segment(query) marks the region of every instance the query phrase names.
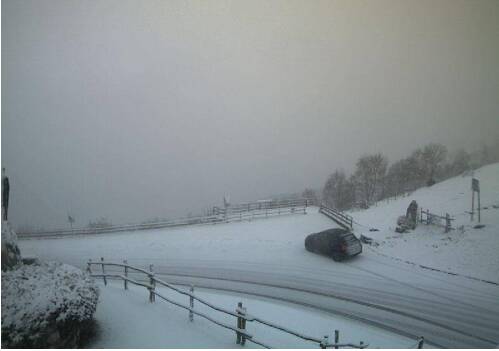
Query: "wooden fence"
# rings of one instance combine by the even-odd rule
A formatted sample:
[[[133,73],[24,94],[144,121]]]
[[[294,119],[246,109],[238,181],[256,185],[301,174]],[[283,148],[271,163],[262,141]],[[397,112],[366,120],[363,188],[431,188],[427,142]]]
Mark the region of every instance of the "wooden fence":
[[[273,201],[270,203],[254,202],[256,203],[237,204],[226,208],[214,208],[211,214],[205,216],[189,217],[184,217],[170,220],[151,223],[132,224],[91,228],[64,229],[48,231],[26,232],[17,233],[19,238],[29,238],[58,237],[91,234],[100,234],[122,232],[127,231],[146,230],[191,225],[217,224],[257,219],[289,214],[306,214],[306,210],[308,206],[308,200],[304,199],[292,199],[294,200]]]
[[[422,207],[421,209],[420,216],[420,222],[429,225],[431,224],[438,225],[442,226],[440,223],[440,220],[445,220],[445,225],[443,225],[445,229],[445,233],[447,233],[451,230],[453,229],[451,225],[451,221],[455,220],[455,219],[451,217],[447,212],[445,216],[443,216],[437,215],[430,212],[429,212],[428,208],[425,212]]]
[[[340,211],[330,207],[328,207],[324,204],[321,204],[320,207],[319,212],[322,213],[328,217],[347,230],[352,231],[353,227],[353,218],[350,216]]]
[[[265,348],[271,348],[270,346],[256,339],[254,335],[250,334],[247,330],[246,325],[247,322],[255,322],[280,331],[304,340],[317,344],[321,348],[366,348],[370,345],[362,343],[362,341],[358,344],[339,342],[339,331],[335,329],[335,338],[333,343],[328,342],[328,335],[321,338],[310,336],[279,325],[248,313],[247,310],[240,301],[234,311],[229,310],[215,305],[201,298],[197,297],[194,293],[193,285],[188,292],[172,285],[156,277],[151,264],[147,270],[129,265],[126,260],[122,263],[117,263],[105,262],[103,257],[100,262],[92,262],[90,259],[87,264],[87,272],[93,277],[103,279],[105,286],[108,278],[121,279],[124,283],[124,289],[128,290],[128,282],[146,288],[149,292],[149,302],[154,303],[157,297],[180,308],[184,309],[188,311],[188,317],[190,321],[194,321],[194,315],[201,317],[221,327],[234,331],[236,335],[236,343],[244,346],[247,341],[256,344]],[[219,321],[205,313],[200,312],[194,309],[194,300],[217,312],[234,317],[236,322],[235,326]],[[188,298],[189,304],[184,304],[174,301],[155,290],[157,285],[162,286]],[[146,275],[146,282],[140,281],[129,277],[130,271],[141,273]],[[118,267],[123,268],[123,274],[117,273],[106,273],[106,267]],[[102,273],[92,273],[92,266],[100,266]]]

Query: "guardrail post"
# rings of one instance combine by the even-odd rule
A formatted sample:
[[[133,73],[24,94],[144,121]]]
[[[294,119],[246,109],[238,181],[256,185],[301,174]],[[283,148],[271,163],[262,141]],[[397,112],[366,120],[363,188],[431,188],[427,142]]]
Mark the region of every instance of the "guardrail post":
[[[92,274],[91,268],[91,264],[92,260],[90,258],[87,264],[87,272],[88,274]]]
[[[104,259],[105,258],[101,257],[102,266],[102,270],[103,276],[104,284],[107,285],[107,280],[105,274],[106,274],[105,272]]]
[[[155,302],[155,282],[153,270],[153,266],[152,263],[149,267],[151,273],[149,274],[150,280],[150,295],[149,299],[151,303]]]
[[[326,349],[328,344],[328,337],[326,334],[323,338],[322,342],[320,344],[320,348],[322,349]]]
[[[241,319],[241,329],[246,330],[246,318],[245,318],[247,310],[245,307],[242,307],[242,315],[243,317]],[[242,335],[241,341],[241,345],[244,346],[246,341],[246,335]]]
[[[129,278],[128,277],[128,265],[127,260],[124,260],[123,262],[125,266],[124,269],[125,278]],[[128,283],[127,279],[125,279],[124,282],[124,289],[127,290],[128,290]]]
[[[422,335],[418,343],[418,349],[422,349],[424,344],[424,338]]]
[[[334,341],[336,345],[337,344],[339,343],[339,330],[335,330],[334,333],[334,339],[335,337]],[[335,349],[338,349],[338,346],[335,346]]]
[[[193,296],[190,296],[190,306],[191,310],[189,312],[189,318],[190,322],[193,322],[193,314],[192,310],[194,307],[194,300]],[[192,284],[190,287],[190,293],[193,294],[194,294],[194,287]]]
[[[236,344],[240,344],[241,342],[241,336],[239,332],[236,332]],[[240,329],[241,327],[241,319],[238,315],[236,325],[237,329]],[[239,314],[239,308],[243,307],[242,306],[242,303],[240,302],[239,301],[238,306],[236,309],[236,313]]]
[[[238,306],[236,309],[236,313],[238,314],[237,321],[237,328],[241,330],[245,329],[246,321],[244,317],[246,312],[246,310],[243,306],[242,302],[238,302]],[[246,337],[239,332],[235,332],[237,337],[236,343],[241,345],[244,346],[246,339]]]

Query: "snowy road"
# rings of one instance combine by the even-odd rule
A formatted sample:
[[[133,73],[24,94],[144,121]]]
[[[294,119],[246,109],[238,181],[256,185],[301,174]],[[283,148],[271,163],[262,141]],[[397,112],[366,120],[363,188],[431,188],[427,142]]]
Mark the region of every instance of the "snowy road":
[[[352,262],[341,266],[339,270],[323,269],[316,271],[308,271],[295,266],[260,267],[256,264],[236,262],[198,262],[199,266],[170,262],[166,265],[156,264],[154,270],[172,282],[253,294],[287,301],[350,317],[414,338],[424,334],[427,341],[435,346],[458,348],[462,347],[485,348],[496,347],[499,334],[499,312],[497,308],[497,288],[483,289],[474,289],[475,283],[442,280],[441,275],[426,272],[417,274],[397,267],[390,267],[394,273],[403,273],[407,278],[394,278],[375,273],[376,265],[388,263],[369,257],[360,262]],[[367,270],[362,267],[367,263],[373,268]],[[411,277],[418,280],[411,282]]]
[[[97,259],[101,256],[116,261],[126,258],[131,265],[146,266],[152,263],[156,272],[167,277],[169,281],[179,283],[194,283],[199,286],[242,292],[281,299],[358,319],[412,337],[423,335],[429,343],[439,347],[466,348],[491,348],[499,345],[499,286],[425,270],[381,257],[368,250],[353,260],[339,264],[328,258],[306,252],[303,247],[304,234],[331,227],[329,220],[318,213],[312,212],[305,216],[293,216],[243,223],[180,229],[168,231],[156,231],[81,238],[48,240],[21,240],[21,250],[26,255],[36,255],[46,259],[57,259],[82,267],[88,258]]]

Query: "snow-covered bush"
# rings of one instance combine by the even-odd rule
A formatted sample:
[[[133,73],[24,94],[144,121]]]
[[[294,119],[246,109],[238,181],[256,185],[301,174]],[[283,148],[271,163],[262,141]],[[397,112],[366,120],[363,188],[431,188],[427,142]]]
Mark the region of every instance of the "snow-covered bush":
[[[11,269],[15,266],[21,261],[21,257],[19,249],[17,243],[17,236],[15,232],[11,229],[8,223],[5,220],[2,224],[1,241],[1,267],[2,271],[7,271],[5,270]]]
[[[1,315],[2,319],[2,347],[29,348],[79,347],[87,332],[93,328],[93,315],[96,309],[99,291],[93,279],[87,274],[75,267],[57,262],[49,262],[36,265],[20,265],[15,269],[2,273]]]

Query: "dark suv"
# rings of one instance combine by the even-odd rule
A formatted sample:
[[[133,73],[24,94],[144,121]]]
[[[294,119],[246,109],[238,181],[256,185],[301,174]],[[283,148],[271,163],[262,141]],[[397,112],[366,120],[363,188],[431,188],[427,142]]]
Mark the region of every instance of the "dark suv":
[[[305,248],[311,252],[327,255],[332,257],[334,261],[341,261],[349,257],[356,256],[362,252],[362,246],[360,240],[356,238],[354,234],[344,229],[338,228],[330,229],[321,232],[308,235],[305,240]]]

